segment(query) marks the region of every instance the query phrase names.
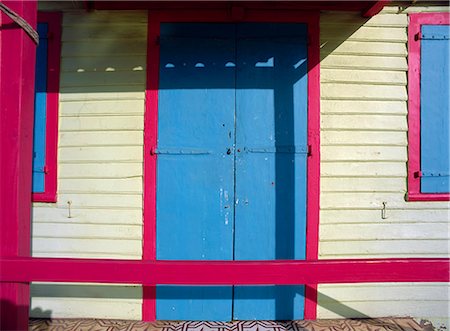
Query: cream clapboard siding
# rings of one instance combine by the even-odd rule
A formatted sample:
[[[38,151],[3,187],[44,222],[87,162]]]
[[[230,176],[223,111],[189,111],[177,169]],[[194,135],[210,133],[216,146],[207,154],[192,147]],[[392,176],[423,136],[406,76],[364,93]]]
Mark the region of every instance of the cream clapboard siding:
[[[406,202],[405,197],[407,190],[407,36],[408,12],[433,11],[449,11],[448,7],[417,7],[402,8],[392,5],[387,7],[378,15],[366,21],[354,13],[322,13],[321,18],[321,199],[319,259],[348,258],[417,257],[449,257],[449,204],[445,202]],[[448,324],[449,300],[449,284],[390,284],[319,285],[318,318],[350,317],[411,316],[428,318],[437,323]],[[386,219],[382,218],[382,202],[386,203]]]
[[[146,73],[147,17],[146,12],[99,11],[91,13],[67,3],[43,3],[44,8],[64,10],[63,21],[59,124],[58,171],[58,202],[54,204],[33,203],[33,256],[46,257],[64,257],[140,259],[142,255],[142,205],[144,97]],[[31,317],[78,317],[136,319],[141,319],[141,286],[126,286],[67,284],[33,284],[31,289],[32,303]]]

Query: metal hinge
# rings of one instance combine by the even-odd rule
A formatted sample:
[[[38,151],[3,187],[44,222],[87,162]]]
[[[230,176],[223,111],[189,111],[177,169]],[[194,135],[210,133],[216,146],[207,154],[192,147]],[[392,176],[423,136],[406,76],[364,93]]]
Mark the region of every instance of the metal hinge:
[[[308,146],[276,146],[272,147],[252,148],[243,147],[243,151],[245,152],[254,153],[267,153],[298,154],[308,154]]]
[[[48,166],[45,166],[41,167],[37,167],[33,169],[33,172],[40,173],[48,174],[49,171]]]
[[[191,149],[179,148],[167,149],[151,148],[150,151],[150,155],[166,154],[167,155],[203,155],[210,154],[210,151],[205,150]]]

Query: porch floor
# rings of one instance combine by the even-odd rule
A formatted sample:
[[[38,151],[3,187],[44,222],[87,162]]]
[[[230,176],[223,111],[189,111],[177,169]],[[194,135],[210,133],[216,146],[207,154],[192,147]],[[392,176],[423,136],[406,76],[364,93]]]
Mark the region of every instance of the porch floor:
[[[429,331],[433,330],[432,324],[421,325],[411,318],[377,318],[375,319],[344,319],[328,320],[306,321],[288,321],[284,322],[264,321],[209,322],[204,321],[198,322],[174,322],[160,321],[151,323],[138,321],[115,320],[99,319],[30,319],[29,326],[29,331],[54,331],[58,330],[73,331],[86,331],[90,330],[95,331],[206,331],[329,331]]]

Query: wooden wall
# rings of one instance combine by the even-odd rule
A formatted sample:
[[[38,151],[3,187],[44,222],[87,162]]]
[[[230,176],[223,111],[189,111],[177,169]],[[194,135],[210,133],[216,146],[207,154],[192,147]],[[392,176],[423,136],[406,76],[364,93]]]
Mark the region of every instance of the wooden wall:
[[[147,12],[89,12],[70,9],[64,12],[63,21],[59,125],[58,174],[58,202],[54,204],[35,203],[33,210],[33,256],[140,259],[142,255],[142,231],[143,123],[146,72]],[[52,287],[45,285],[33,285],[32,290],[32,316],[77,317],[141,318],[141,287],[124,287],[73,285],[60,285]]]
[[[408,11],[448,11],[449,7],[412,7],[405,9],[391,4],[378,15],[367,21],[352,13],[322,13],[321,18],[321,149],[322,153],[321,172],[321,200],[319,257],[323,259],[344,258],[426,257],[449,257],[449,204],[445,202],[405,202],[407,178],[407,39]],[[419,317],[432,317],[436,320],[448,316],[449,300],[449,284],[361,284],[357,285],[319,285],[319,318],[407,315]],[[385,219],[382,216],[383,201],[386,205]]]
[[[404,10],[392,4],[368,21],[353,13],[322,13],[321,18],[321,124],[322,128],[320,258],[399,257],[449,257],[449,203],[406,202],[407,122],[407,11],[448,11],[448,7],[411,7]],[[58,200],[57,204],[33,204],[33,256],[141,259],[142,241],[142,156],[146,39],[146,12],[89,12],[67,9],[64,14],[60,112]],[[318,318],[406,315],[432,318],[439,322],[447,316],[449,301],[448,284],[360,284],[356,285],[319,285]],[[32,288],[32,316],[73,317],[141,318],[141,287],[72,285],[49,286],[36,283]],[[382,218],[382,202],[386,203],[386,219]],[[71,214],[69,219],[69,200],[71,204]]]

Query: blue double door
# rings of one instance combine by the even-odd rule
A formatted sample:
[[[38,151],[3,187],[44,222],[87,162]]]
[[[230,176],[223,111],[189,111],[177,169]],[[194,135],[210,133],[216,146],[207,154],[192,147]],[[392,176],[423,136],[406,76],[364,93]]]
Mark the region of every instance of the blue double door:
[[[306,207],[307,109],[307,63],[306,26],[302,24],[236,23],[172,23],[161,24],[158,111],[157,185],[156,209],[157,217],[157,260],[264,260],[305,259]],[[283,320],[303,318],[304,286],[165,286],[157,286],[157,320]]]

